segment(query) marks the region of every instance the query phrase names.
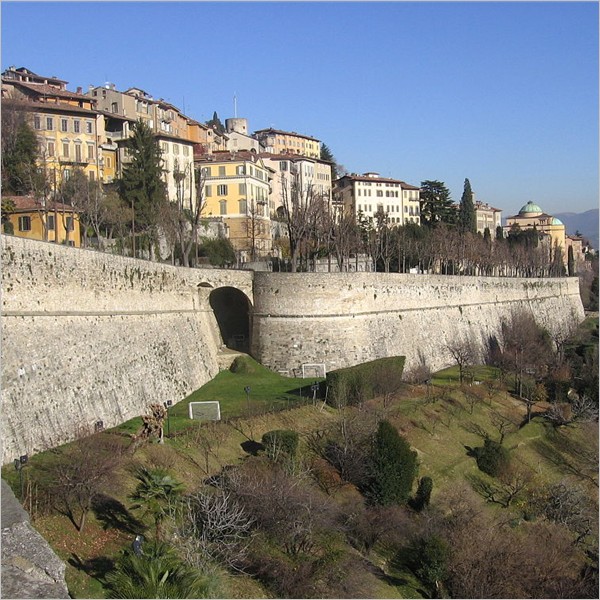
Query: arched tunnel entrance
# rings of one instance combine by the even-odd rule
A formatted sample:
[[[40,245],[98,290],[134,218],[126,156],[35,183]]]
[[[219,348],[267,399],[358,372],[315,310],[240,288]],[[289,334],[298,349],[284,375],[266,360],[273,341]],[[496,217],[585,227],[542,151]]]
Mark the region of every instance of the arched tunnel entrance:
[[[210,305],[215,315],[223,342],[228,348],[248,353],[250,348],[250,334],[251,304],[247,296],[237,288],[231,287],[222,287],[214,290],[210,293],[209,300]]]

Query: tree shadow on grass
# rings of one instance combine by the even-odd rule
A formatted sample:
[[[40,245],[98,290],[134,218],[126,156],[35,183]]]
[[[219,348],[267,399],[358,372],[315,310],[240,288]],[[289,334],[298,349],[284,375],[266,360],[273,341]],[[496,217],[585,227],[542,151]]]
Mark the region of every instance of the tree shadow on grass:
[[[114,569],[114,561],[107,557],[98,557],[86,560],[82,560],[77,554],[73,553],[71,558],[68,559],[68,563],[78,570],[82,571],[91,577],[103,584],[105,576]]]
[[[93,507],[94,512],[99,522],[102,523],[103,529],[117,529],[127,533],[134,534],[140,533],[146,529],[145,525],[131,514],[125,506],[119,501],[109,496],[103,494],[94,500]]]
[[[259,451],[263,451],[266,449],[262,443],[251,440],[246,440],[240,444],[241,448],[247,453],[253,456],[257,456]]]

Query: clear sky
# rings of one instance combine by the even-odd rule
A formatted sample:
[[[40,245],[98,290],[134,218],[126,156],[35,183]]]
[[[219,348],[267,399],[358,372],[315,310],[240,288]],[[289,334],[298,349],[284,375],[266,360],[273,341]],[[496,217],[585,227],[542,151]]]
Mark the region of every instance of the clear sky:
[[[11,65],[67,80],[69,89],[113,82],[120,91],[135,86],[172,102],[194,118],[205,122],[216,109],[222,121],[234,114],[233,94],[237,95],[237,116],[248,118],[251,131],[272,126],[313,136],[327,143],[340,163],[352,172],[374,171],[417,185],[426,178],[444,181],[459,202],[465,178],[469,178],[477,198],[502,209],[504,218],[532,199],[547,212],[579,212],[598,207],[598,3],[590,2],[2,2],[2,71]]]

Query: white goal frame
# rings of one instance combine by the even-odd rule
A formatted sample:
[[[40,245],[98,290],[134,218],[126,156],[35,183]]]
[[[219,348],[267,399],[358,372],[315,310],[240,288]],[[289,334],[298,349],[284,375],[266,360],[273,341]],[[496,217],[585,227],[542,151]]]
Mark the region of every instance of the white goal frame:
[[[306,369],[312,369],[321,368],[322,372],[322,375],[314,375],[317,377],[321,377],[326,378],[326,367],[325,363],[305,363],[301,365],[302,374],[302,378],[306,378]]]
[[[212,417],[204,418],[207,420],[221,420],[220,403],[219,401],[197,401],[193,402],[190,402],[188,406],[188,411],[190,419],[194,420],[193,412],[193,406],[200,405],[206,406],[207,405],[216,405],[217,410],[216,413],[216,417],[210,418]],[[202,420],[197,418],[196,420]]]

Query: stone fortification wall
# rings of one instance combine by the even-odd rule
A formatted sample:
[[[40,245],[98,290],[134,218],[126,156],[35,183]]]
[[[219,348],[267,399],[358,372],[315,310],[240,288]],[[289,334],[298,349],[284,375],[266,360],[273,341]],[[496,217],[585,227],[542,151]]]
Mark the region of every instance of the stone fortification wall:
[[[424,360],[433,370],[453,363],[444,345],[468,337],[476,341],[483,352],[490,337],[500,338],[502,320],[521,309],[531,311],[539,322],[553,332],[566,331],[584,318],[577,279],[515,279],[360,273],[254,273],[246,271],[180,268],[2,235],[2,418],[3,464],[24,453],[33,453],[72,440],[80,429],[101,420],[107,428],[145,412],[150,402],[178,401],[218,373],[218,355],[222,340],[208,296],[215,288],[234,287],[246,294],[254,308],[250,315],[251,353],[270,369],[293,371],[305,363],[324,363],[329,370],[391,355],[406,355],[408,369]]]
[[[254,283],[253,354],[272,370],[297,371],[303,363],[325,363],[327,371],[391,355],[405,355],[407,370],[424,360],[433,370],[451,365],[453,360],[444,345],[467,337],[475,341],[483,355],[490,338],[501,339],[501,323],[519,309],[531,312],[539,323],[554,333],[568,330],[581,321],[584,316],[576,278],[550,279],[523,279],[433,276],[401,274],[318,274],[256,273]]]
[[[252,273],[209,269],[186,269],[2,235],[2,419],[3,463],[10,462],[17,456],[56,446],[72,439],[82,427],[90,427],[101,419],[107,428],[146,412],[149,403],[170,399],[176,402],[211,379],[218,371],[217,354],[221,341],[214,315],[207,298],[214,287],[232,286],[244,291],[252,301]]]

